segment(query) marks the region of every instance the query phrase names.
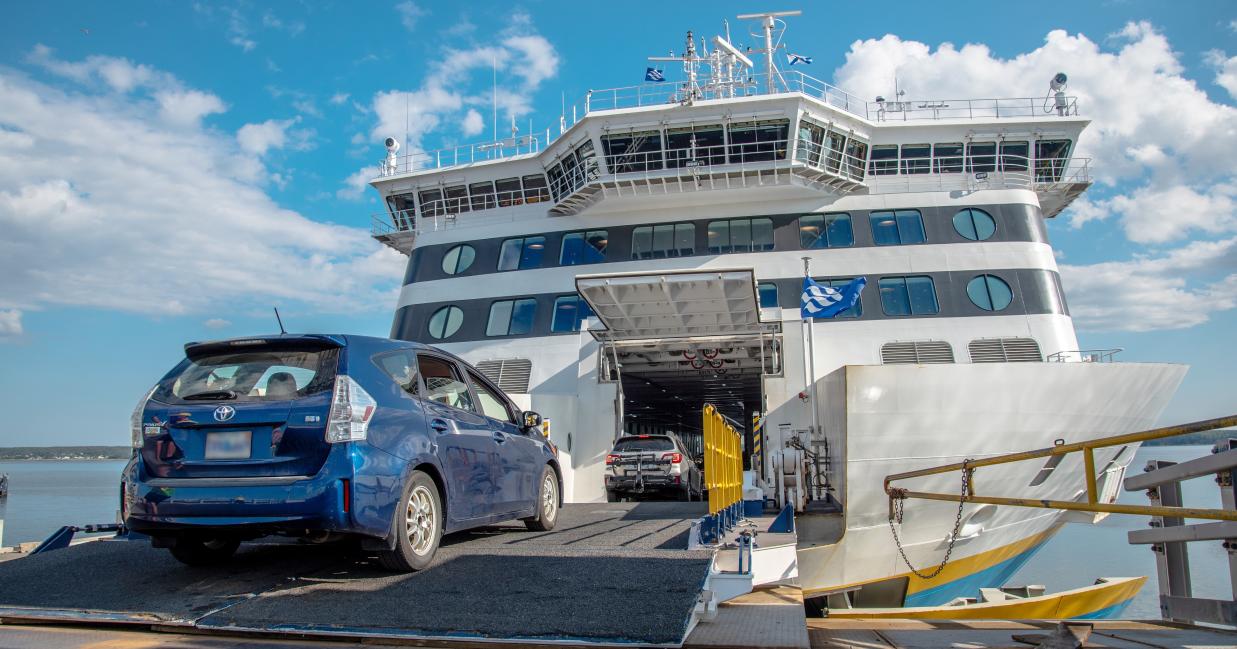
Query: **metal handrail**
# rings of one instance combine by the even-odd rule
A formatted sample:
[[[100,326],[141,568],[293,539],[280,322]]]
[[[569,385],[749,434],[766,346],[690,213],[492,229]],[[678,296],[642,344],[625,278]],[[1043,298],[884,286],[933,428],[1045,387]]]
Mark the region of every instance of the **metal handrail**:
[[[1116,355],[1125,350],[1122,348],[1112,348],[1108,349],[1080,350],[1065,350],[1056,352],[1045,357],[1047,362],[1096,362],[1100,363],[1113,362]]]
[[[890,516],[893,517],[895,500],[910,498],[955,502],[959,502],[960,494],[909,491],[892,486],[892,482],[959,471],[969,472],[969,487],[967,493],[961,496],[962,502],[1050,509],[1056,509],[1097,513],[1114,513],[1170,517],[1199,518],[1213,520],[1237,520],[1237,511],[1230,510],[1156,506],[1142,506],[1098,502],[1098,491],[1094,457],[1094,449],[1124,445],[1217,429],[1237,426],[1237,415],[1068,444],[1062,443],[1049,448],[1001,455],[889,475],[884,480],[884,489],[890,499]],[[976,495],[974,473],[978,468],[1052,456],[1064,455],[1080,451],[1084,454],[1087,502],[984,496]]]

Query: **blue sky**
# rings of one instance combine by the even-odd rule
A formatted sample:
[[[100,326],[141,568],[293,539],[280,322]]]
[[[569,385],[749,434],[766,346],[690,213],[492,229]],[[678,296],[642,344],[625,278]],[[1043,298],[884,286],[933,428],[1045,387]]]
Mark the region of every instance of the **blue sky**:
[[[603,3],[498,2],[448,3],[421,1],[381,3],[19,3],[8,7],[0,34],[0,394],[9,417],[0,427],[0,445],[126,444],[128,414],[137,398],[179,358],[185,341],[273,331],[270,305],[279,305],[291,330],[388,334],[403,259],[368,239],[369,214],[382,208],[360,181],[382,154],[381,137],[403,134],[406,104],[415,115],[411,144],[426,150],[488,137],[491,65],[500,62],[501,123],[554,125],[564,93],[570,105],[588,89],[639,84],[647,56],[681,48],[684,29],[711,36],[729,18],[736,42],[750,42],[735,15],[767,7],[750,3],[629,3],[616,10]],[[1231,368],[1237,364],[1237,171],[1237,6],[1230,2],[1153,3],[1113,2],[806,4],[785,38],[792,51],[815,57],[807,72],[865,97],[889,93],[894,74],[912,99],[1041,96],[1051,72],[1066,70],[1084,115],[1096,120],[1078,153],[1093,156],[1097,181],[1087,197],[1048,225],[1084,347],[1124,347],[1123,360],[1188,362],[1193,370],[1163,419],[1173,423],[1237,411]]]

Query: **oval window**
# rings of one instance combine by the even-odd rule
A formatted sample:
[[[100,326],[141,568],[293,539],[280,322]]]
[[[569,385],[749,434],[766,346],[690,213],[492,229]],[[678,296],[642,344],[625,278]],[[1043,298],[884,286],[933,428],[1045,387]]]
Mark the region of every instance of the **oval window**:
[[[959,211],[953,218],[953,223],[956,230],[960,235],[969,240],[976,241],[986,240],[994,234],[996,227],[993,217],[983,210],[969,208]]]
[[[970,299],[977,307],[987,311],[1000,311],[1008,307],[1012,300],[1012,292],[1008,284],[1000,278],[992,275],[981,275],[972,279],[967,286],[967,292]]]
[[[444,256],[442,262],[442,268],[443,272],[449,275],[454,275],[466,271],[472,264],[475,259],[475,249],[469,245],[463,244],[450,248]]]
[[[457,332],[462,324],[463,316],[462,311],[459,307],[452,305],[438,309],[429,319],[429,334],[432,338],[440,340],[451,336]]]

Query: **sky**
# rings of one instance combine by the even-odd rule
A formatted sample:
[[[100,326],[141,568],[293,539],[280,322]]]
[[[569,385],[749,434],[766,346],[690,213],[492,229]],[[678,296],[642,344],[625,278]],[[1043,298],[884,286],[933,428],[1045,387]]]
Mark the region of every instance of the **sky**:
[[[405,0],[398,2],[30,2],[9,4],[0,28],[0,405],[0,445],[127,444],[129,413],[143,393],[181,358],[185,341],[276,332],[271,307],[278,306],[290,330],[388,335],[405,259],[369,238],[370,215],[384,209],[367,184],[387,135],[408,139],[404,153],[491,139],[491,89],[497,65],[498,124],[543,130],[588,90],[640,84],[648,56],[682,50],[684,30],[711,37],[729,20],[734,42],[755,45],[737,14],[791,8],[750,2],[666,3],[444,2]],[[1091,157],[1096,184],[1048,227],[1083,348],[1124,348],[1120,360],[1189,363],[1191,371],[1161,420],[1174,423],[1237,413],[1237,163],[1237,4],[1231,2],[1043,1],[1034,3],[800,3],[784,40],[791,51],[814,58],[805,72],[865,98],[891,94],[894,77],[909,99],[1043,96],[1052,73],[1066,71],[1083,115],[1095,120],[1077,146],[1077,155]]]

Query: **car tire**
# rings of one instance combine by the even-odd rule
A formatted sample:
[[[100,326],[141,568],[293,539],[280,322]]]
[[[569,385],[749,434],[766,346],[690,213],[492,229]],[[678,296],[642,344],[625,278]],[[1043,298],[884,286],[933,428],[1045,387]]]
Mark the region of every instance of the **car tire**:
[[[536,502],[537,512],[535,516],[523,519],[528,529],[534,531],[548,531],[554,528],[559,510],[559,493],[557,477],[553,469],[548,465],[543,468],[539,482],[538,496]]]
[[[621,498],[615,491],[611,490],[606,490],[606,501],[610,503],[620,502]]]
[[[220,537],[185,536],[178,539],[170,549],[171,554],[182,563],[192,566],[204,566],[217,565],[226,561],[236,552],[240,543],[239,539]]]
[[[431,564],[443,534],[443,509],[437,487],[431,478],[423,472],[414,471],[408,481],[393,515],[391,530],[395,537],[394,548],[378,552],[378,560],[385,569],[402,572],[411,572],[425,569]]]

